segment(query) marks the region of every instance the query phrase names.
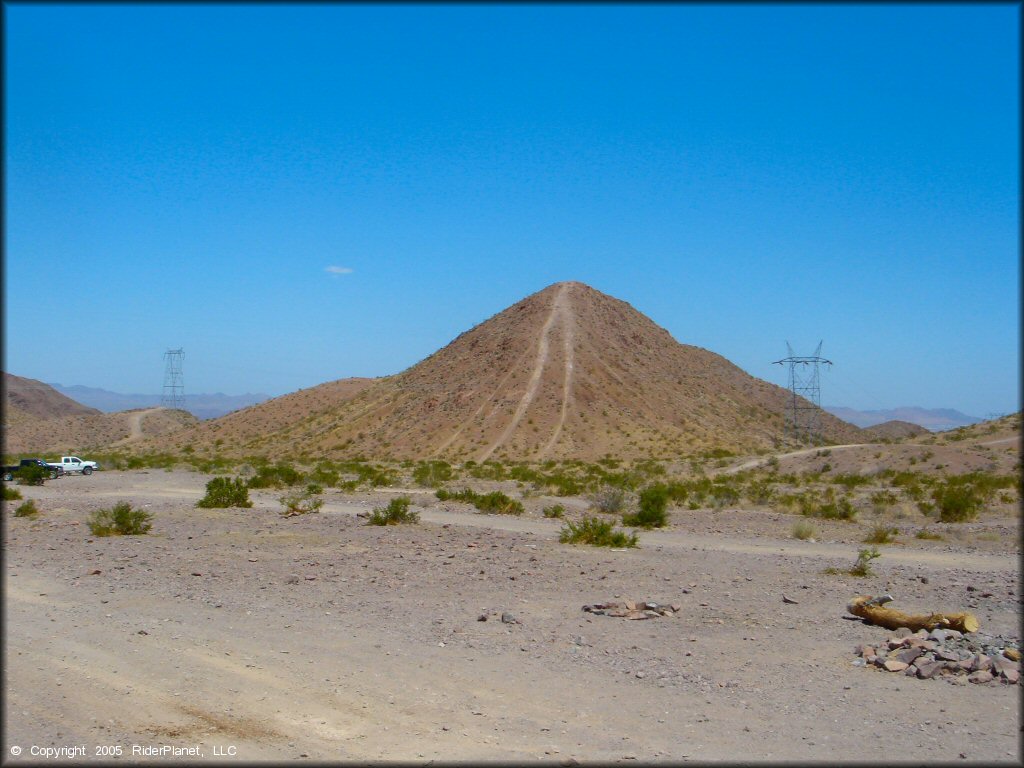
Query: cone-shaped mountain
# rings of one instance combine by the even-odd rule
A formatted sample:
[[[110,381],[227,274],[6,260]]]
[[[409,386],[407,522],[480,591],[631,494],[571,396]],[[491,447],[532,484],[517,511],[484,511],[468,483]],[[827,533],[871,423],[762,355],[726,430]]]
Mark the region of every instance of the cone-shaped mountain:
[[[202,444],[220,436],[223,450],[331,457],[359,455],[382,458],[509,459],[594,459],[607,455],[623,458],[676,455],[714,447],[745,451],[772,446],[780,438],[787,390],[751,376],[716,353],[677,342],[669,333],[626,303],[578,282],[561,282],[533,294],[464,333],[426,359],[399,374],[376,380],[342,380],[277,398],[203,424],[175,442]],[[822,412],[822,432],[830,440],[857,440],[860,429]]]

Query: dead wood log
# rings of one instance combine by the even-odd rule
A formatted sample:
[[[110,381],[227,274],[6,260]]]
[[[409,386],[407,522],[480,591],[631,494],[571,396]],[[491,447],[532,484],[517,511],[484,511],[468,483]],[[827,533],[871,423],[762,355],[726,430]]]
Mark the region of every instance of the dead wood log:
[[[921,629],[932,630],[938,628],[953,629],[962,632],[976,632],[980,625],[977,617],[968,612],[958,613],[933,613],[926,615],[910,615],[894,609],[886,607],[870,596],[855,596],[847,606],[847,611],[873,624],[892,630],[905,627],[914,631]]]

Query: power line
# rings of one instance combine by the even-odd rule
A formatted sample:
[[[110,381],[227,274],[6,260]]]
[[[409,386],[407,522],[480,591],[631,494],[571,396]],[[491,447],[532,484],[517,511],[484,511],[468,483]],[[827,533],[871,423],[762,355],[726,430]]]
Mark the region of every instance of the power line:
[[[782,365],[786,364],[789,368],[789,385],[790,395],[787,402],[785,425],[787,435],[798,442],[808,442],[812,445],[822,443],[821,428],[820,384],[819,366],[823,364],[832,365],[831,361],[820,356],[822,344],[821,340],[812,356],[796,356],[787,340],[788,357],[773,363]]]
[[[184,410],[185,401],[182,366],[183,356],[183,349],[168,350],[164,353],[165,367],[163,390],[161,401],[162,406],[172,409]]]

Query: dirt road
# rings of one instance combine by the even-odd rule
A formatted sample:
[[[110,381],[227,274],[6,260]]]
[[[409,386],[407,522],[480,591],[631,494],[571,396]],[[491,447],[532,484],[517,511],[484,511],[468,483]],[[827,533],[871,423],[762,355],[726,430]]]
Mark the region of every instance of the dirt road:
[[[479,515],[422,497],[420,526],[368,527],[355,515],[387,497],[329,495],[323,514],[284,519],[275,493],[253,493],[253,509],[195,509],[207,476],[154,471],[71,477],[22,491],[44,510],[38,521],[5,517],[6,659],[5,743],[25,749],[11,764],[28,759],[28,748],[84,745],[90,760],[98,746],[119,746],[131,762],[158,758],[130,754],[134,746],[196,747],[206,759],[348,761],[352,760],[657,761],[715,760],[822,761],[846,754],[859,761],[916,760],[1017,761],[1019,697],[1015,686],[952,686],[852,666],[854,645],[887,638],[888,632],[843,617],[851,594],[891,591],[906,608],[971,607],[988,633],[1016,634],[1019,616],[1016,560],[1003,552],[952,553],[932,547],[887,548],[872,579],[824,576],[821,567],[849,557],[850,546],[823,541],[813,544],[687,528],[695,515],[678,516],[671,530],[642,535],[639,550],[609,551],[558,544],[556,523],[530,509],[521,519]],[[124,498],[156,515],[148,536],[92,539],[84,522],[89,511]],[[678,616],[631,622],[582,612],[581,605],[618,597],[680,603]]]

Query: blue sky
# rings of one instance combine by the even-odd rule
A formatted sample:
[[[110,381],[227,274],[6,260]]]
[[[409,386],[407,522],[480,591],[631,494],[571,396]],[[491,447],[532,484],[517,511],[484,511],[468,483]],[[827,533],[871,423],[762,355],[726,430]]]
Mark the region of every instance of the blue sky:
[[[185,392],[283,393],[346,376],[396,374],[503,308],[556,281],[579,280],[629,302],[683,342],[716,351],[759,378],[785,386],[785,342],[809,355],[820,340],[834,366],[822,375],[822,403],[870,409],[910,405],[953,407],[978,417],[1020,408],[1019,5],[352,5],[55,5],[5,4],[5,370],[29,378],[129,392],[160,392],[165,349],[183,347]]]

